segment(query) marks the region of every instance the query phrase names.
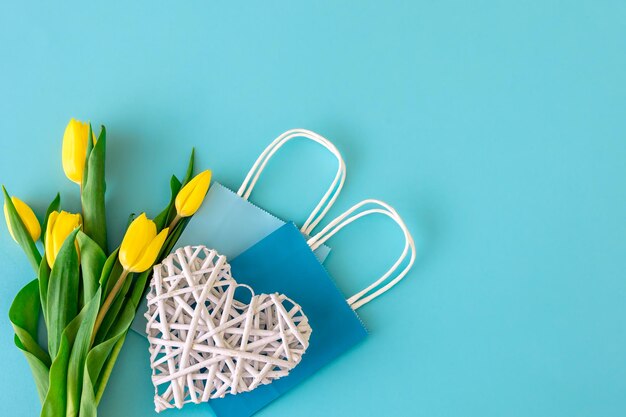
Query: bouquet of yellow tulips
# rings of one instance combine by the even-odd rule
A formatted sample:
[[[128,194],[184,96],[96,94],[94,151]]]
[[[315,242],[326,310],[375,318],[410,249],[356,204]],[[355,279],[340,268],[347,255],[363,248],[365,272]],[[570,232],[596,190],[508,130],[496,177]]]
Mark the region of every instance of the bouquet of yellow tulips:
[[[31,368],[42,405],[41,417],[97,416],[97,408],[140,301],[148,284],[152,266],[162,260],[173,248],[192,215],[198,210],[209,188],[211,172],[205,171],[192,178],[194,166],[193,150],[186,174],[181,182],[175,175],[170,179],[171,200],[162,212],[151,221],[143,213],[131,221],[120,246],[112,251],[108,248],[105,206],[105,167],[106,133],[104,125],[96,138],[90,125],[72,119],[65,130],[62,149],[63,168],[67,177],[80,186],[82,213],[70,213],[60,210],[61,202],[59,193],[53,200],[43,218],[43,227],[31,207],[16,197],[11,197],[3,186],[5,200],[4,211],[9,232],[24,251],[37,276],[20,290],[12,303],[9,314],[15,333],[14,343],[24,354]],[[40,340],[38,333],[40,313],[45,324],[47,340]]]

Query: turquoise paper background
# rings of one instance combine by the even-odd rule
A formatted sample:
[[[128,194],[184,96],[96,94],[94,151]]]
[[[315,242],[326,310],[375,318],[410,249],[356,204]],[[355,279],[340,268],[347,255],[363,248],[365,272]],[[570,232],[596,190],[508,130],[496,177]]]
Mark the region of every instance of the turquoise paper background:
[[[153,217],[167,200],[169,174],[182,175],[191,146],[197,147],[199,167],[212,167],[218,180],[235,189],[263,147],[279,133],[293,127],[308,127],[329,137],[345,155],[349,180],[332,216],[366,196],[387,200],[397,208],[416,237],[419,254],[414,270],[396,289],[359,311],[372,333],[368,340],[262,412],[264,416],[354,416],[358,415],[443,416],[624,416],[626,411],[626,4],[622,1],[460,1],[258,2],[238,3],[197,1],[175,2],[3,2],[0,8],[0,181],[42,213],[57,189],[63,193],[65,209],[78,209],[77,188],[63,176],[60,159],[61,135],[70,116],[106,124],[109,130],[108,197],[112,241],[118,241],[129,212],[146,210]],[[333,158],[311,144],[292,144],[267,170],[252,199],[282,217],[302,222],[335,173]],[[13,345],[7,313],[11,298],[32,276],[27,263],[0,225],[0,351],[2,359],[0,398],[5,416],[32,416],[38,413],[37,397],[25,359]],[[362,220],[328,243],[334,248],[325,266],[347,294],[353,293],[385,269],[403,243],[392,223],[383,218]],[[101,417],[154,415],[145,340],[131,333],[101,406]],[[208,407],[189,407],[181,416],[209,416]]]

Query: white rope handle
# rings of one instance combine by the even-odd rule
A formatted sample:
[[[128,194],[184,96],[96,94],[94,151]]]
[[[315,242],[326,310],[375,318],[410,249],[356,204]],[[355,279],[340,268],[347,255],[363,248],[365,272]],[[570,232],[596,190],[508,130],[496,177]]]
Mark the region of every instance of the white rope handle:
[[[302,137],[318,143],[327,149],[337,158],[338,164],[338,169],[333,181],[327,191],[307,219],[300,230],[305,234],[310,235],[315,226],[321,221],[336,200],[344,184],[346,175],[346,169],[344,161],[340,153],[335,146],[328,140],[322,136],[312,131],[304,129],[293,129],[283,133],[274,140],[260,155],[248,173],[237,194],[246,200],[248,199],[262,172],[270,159],[281,147],[292,139]]]
[[[401,280],[404,278],[413,265],[416,257],[416,253],[414,241],[403,220],[393,208],[387,204],[381,201],[373,199],[367,199],[355,205],[339,216],[330,223],[319,232],[307,241],[312,250],[316,249],[345,226],[362,217],[372,214],[382,214],[387,216],[397,223],[404,235],[405,241],[405,245],[401,255],[386,273],[374,282],[348,299],[348,304],[355,310],[389,290]],[[393,278],[388,280],[391,275],[396,271],[404,261],[408,255],[410,250],[410,258],[407,266]],[[369,204],[373,204],[382,207],[367,210],[354,214],[352,214],[362,207]],[[386,284],[380,286],[387,280]]]

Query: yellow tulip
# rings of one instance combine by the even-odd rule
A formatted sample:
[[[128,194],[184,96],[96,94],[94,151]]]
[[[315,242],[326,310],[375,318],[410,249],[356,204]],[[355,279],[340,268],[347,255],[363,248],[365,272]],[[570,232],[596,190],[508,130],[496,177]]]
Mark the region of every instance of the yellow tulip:
[[[176,197],[175,204],[178,216],[183,217],[193,216],[200,207],[208,191],[211,179],[211,170],[207,170],[202,172],[189,181],[180,191]]]
[[[24,202],[16,197],[10,197],[18,214],[25,226],[34,241],[38,240],[41,234],[41,227],[32,209]],[[17,241],[10,224],[7,204],[5,201],[4,208],[4,213],[9,232],[15,241]]]
[[[45,253],[47,261],[50,267],[52,267],[60,249],[69,234],[82,224],[82,219],[80,214],[73,214],[63,211],[62,212],[54,211],[49,216],[46,229],[45,244]]]
[[[146,271],[154,264],[159,253],[168,235],[169,228],[165,228],[157,235],[156,224],[143,213],[131,223],[126,232],[119,250],[119,260],[123,268],[123,270],[101,307],[96,318],[91,343],[93,344],[96,335],[101,325],[115,298],[124,284],[124,283],[130,272],[140,273]]]
[[[157,236],[156,224],[143,213],[131,223],[127,230],[122,242],[119,253],[119,259],[125,271],[142,273],[153,265],[164,243],[168,233],[168,228],[163,229]]]
[[[66,175],[70,180],[80,185],[82,182],[88,145],[88,140],[89,124],[76,120],[72,118],[66,127],[63,138],[62,157],[63,168]],[[92,132],[94,144],[96,140]]]

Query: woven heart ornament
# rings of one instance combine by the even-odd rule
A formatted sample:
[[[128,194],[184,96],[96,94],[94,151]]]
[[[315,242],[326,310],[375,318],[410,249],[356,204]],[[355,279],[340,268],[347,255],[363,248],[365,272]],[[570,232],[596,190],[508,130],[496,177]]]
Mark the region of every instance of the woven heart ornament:
[[[186,403],[198,403],[232,394],[249,391],[287,375],[300,361],[307,348],[312,330],[300,306],[282,294],[255,294],[250,287],[237,283],[231,274],[231,269],[225,257],[203,246],[188,246],[178,249],[155,267],[148,295],[147,327],[153,383],[155,387],[155,408],[157,412],[174,407],[180,408]],[[235,299],[235,291],[243,286],[253,294],[248,304]]]

